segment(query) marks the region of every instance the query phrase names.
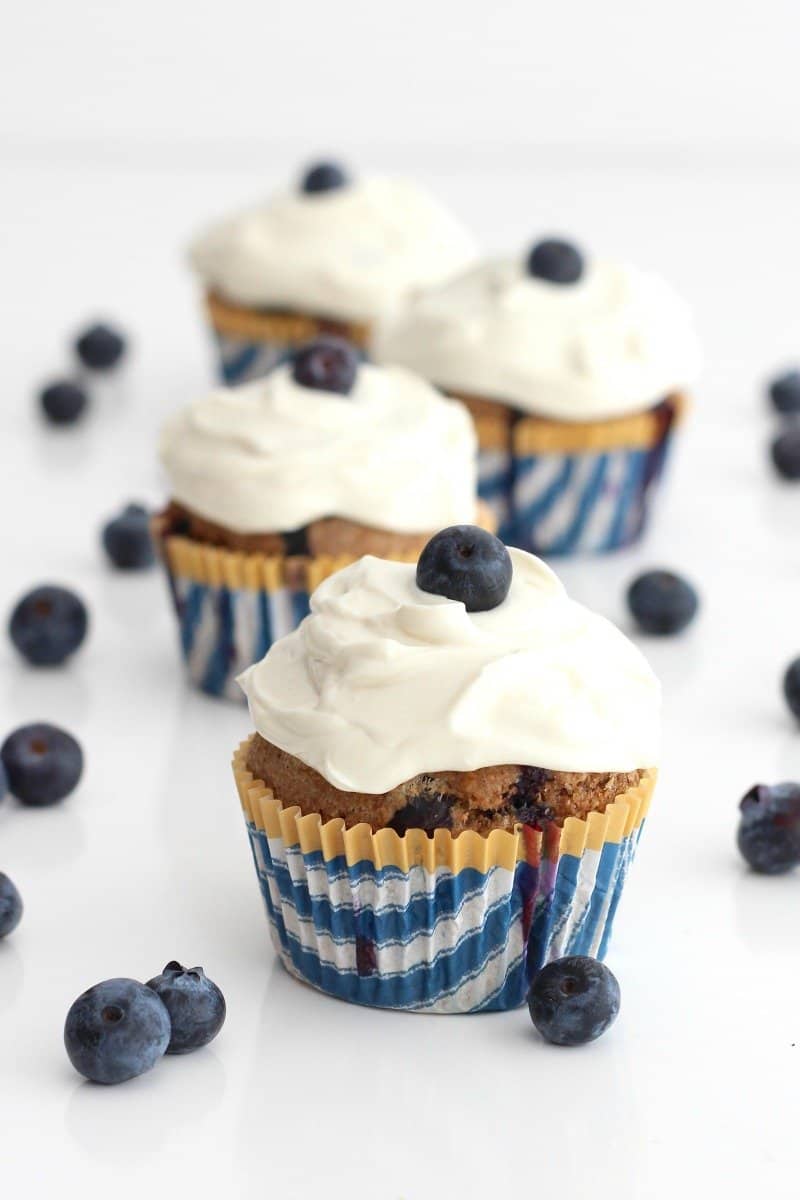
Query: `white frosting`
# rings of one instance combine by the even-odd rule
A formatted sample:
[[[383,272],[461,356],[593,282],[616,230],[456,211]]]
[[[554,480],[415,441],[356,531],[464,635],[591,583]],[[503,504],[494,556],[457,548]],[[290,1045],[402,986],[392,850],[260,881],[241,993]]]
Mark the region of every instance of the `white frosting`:
[[[344,320],[369,321],[386,312],[413,289],[437,283],[475,259],[476,247],[471,234],[430,196],[405,180],[369,178],[311,196],[298,190],[280,194],[266,204],[225,221],[197,239],[189,250],[193,266],[205,282],[231,301],[246,306],[287,309]]]
[[[590,259],[580,280],[571,286],[554,284],[529,276],[522,261],[489,261],[410,301],[397,320],[378,331],[374,352],[381,360],[406,364],[444,388],[502,401],[530,413],[570,421],[605,419],[650,407],[672,392],[692,384],[699,370],[699,350],[687,307],[662,279],[626,264]]]
[[[444,398],[422,379],[403,369],[360,364],[352,393],[346,396],[303,387],[293,381],[290,366],[280,367],[265,378],[234,389],[220,389],[175,415],[162,429],[160,452],[174,499],[203,517],[241,533],[291,531],[322,517],[336,516],[395,532],[423,532],[474,520],[476,505],[476,444],[473,426],[462,404]]]
[[[312,767],[342,790],[382,793],[419,773],[514,764],[577,772],[610,772],[652,767],[658,762],[660,686],[639,650],[610,622],[569,599],[561,583],[541,560],[512,548],[513,578],[508,598],[493,611],[468,613],[463,604],[423,592],[415,584],[415,566],[366,557],[325,580],[311,598],[311,613],[295,632],[273,645],[265,658],[240,676],[256,729],[262,736]]]

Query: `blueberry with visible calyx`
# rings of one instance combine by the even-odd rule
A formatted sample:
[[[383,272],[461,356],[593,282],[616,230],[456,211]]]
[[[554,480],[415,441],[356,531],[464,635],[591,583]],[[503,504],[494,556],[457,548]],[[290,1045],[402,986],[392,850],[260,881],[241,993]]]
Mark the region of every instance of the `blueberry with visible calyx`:
[[[584,260],[581,251],[572,243],[559,239],[546,239],[535,244],[530,251],[527,260],[527,270],[530,275],[558,285],[570,285],[579,281],[584,272]]]
[[[771,455],[774,466],[780,475],[785,479],[793,481],[800,479],[800,428],[793,427],[785,430],[774,439],[771,446]]]
[[[595,1040],[607,1030],[617,1017],[620,1005],[620,988],[615,976],[604,964],[597,960],[586,956],[572,956],[556,960],[543,967],[534,978],[528,997],[528,1005],[532,1021],[538,1031],[548,1042],[563,1046],[581,1045]]]
[[[102,533],[102,543],[110,561],[117,568],[135,570],[149,567],[155,562],[155,553],[150,528],[150,515],[144,507],[138,504],[129,504],[115,517],[105,524]]]
[[[85,390],[78,384],[69,380],[58,380],[44,387],[38,396],[43,414],[50,423],[58,425],[67,425],[75,423],[85,412],[88,399]]]
[[[791,781],[772,786],[757,785],[750,789],[740,802],[740,820],[737,835],[737,845],[742,855],[754,871],[765,874],[780,874],[800,865],[800,785]]]
[[[319,337],[298,350],[294,357],[292,371],[294,381],[304,387],[344,395],[349,394],[355,382],[358,368],[358,356],[354,347],[344,339],[329,335]]]
[[[114,978],[100,983],[89,989],[75,1000],[67,1015],[64,1031],[64,1042],[69,1059],[77,1071],[91,1081],[106,1084],[116,1084],[138,1076],[151,1069],[166,1051],[171,1035],[170,1017],[164,1004],[150,988],[132,979]]]
[[[783,678],[783,689],[785,698],[791,711],[796,718],[800,721],[800,658],[796,658],[788,667]]]
[[[794,369],[772,380],[769,386],[769,396],[775,410],[782,414],[800,413],[800,370]]]
[[[457,601],[463,602],[468,612],[478,612],[496,608],[506,599],[512,580],[512,563],[508,550],[499,538],[477,526],[459,525],[446,528],[433,536],[422,551],[417,564],[416,583],[421,590]]]
[[[337,163],[330,161],[324,161],[310,165],[303,174],[300,185],[300,190],[307,194],[316,194],[340,189],[348,185],[350,181],[348,173]]]
[[[96,370],[107,370],[117,365],[125,353],[126,343],[124,336],[116,329],[105,324],[99,323],[85,330],[76,340],[75,349],[80,361],[85,367]]]
[[[7,936],[17,927],[21,919],[23,911],[23,905],[21,897],[16,887],[10,878],[0,871],[0,938]]]
[[[641,630],[649,634],[668,635],[680,632],[693,620],[699,605],[697,593],[689,582],[675,573],[665,570],[653,570],[638,576],[629,587],[627,595],[628,605],[631,613]]]
[[[165,967],[162,974],[148,981],[147,986],[157,994],[167,1009],[171,1022],[171,1037],[166,1053],[179,1054],[188,1052],[206,1045],[218,1035],[226,1016],[226,1005],[224,997],[218,986],[206,976],[201,967],[185,968],[176,961],[171,961]]]
[[[88,629],[88,614],[83,601],[71,590],[55,585],[40,585],[22,597],[14,607],[9,622],[9,634],[15,647],[29,663],[38,666],[58,666],[80,647],[84,640]]]
[[[36,723],[18,728],[6,738],[0,749],[0,756],[8,778],[9,791],[22,802],[31,806],[47,806],[58,802],[70,794],[78,784],[83,770],[83,752],[78,742],[69,733],[51,724]]]

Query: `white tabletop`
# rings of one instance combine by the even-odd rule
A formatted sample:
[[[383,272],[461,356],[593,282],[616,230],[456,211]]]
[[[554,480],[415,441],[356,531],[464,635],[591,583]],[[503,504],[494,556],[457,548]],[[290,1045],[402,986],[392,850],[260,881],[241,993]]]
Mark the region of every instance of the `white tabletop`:
[[[700,588],[703,611],[681,639],[640,642],[665,684],[666,757],[654,809],[621,905],[609,962],[622,983],[622,1013],[612,1032],[590,1047],[565,1052],[542,1044],[524,1012],[466,1018],[417,1017],[354,1008],[297,985],[276,965],[229,769],[230,751],[249,730],[246,712],[185,690],[164,583],[159,574],[115,575],[101,559],[97,527],[123,500],[164,498],[154,459],[154,433],[163,414],[209,385],[212,360],[180,248],[199,221],[261,192],[264,171],[177,169],[155,163],[43,161],[20,153],[0,171],[3,350],[0,601],[3,612],[28,586],[47,579],[75,586],[91,606],[91,638],[66,670],[33,671],[1,639],[0,734],[33,718],[61,722],[83,741],[88,769],[78,791],[55,810],[27,811],[8,797],[0,806],[0,867],[15,879],[27,904],[23,924],[0,948],[0,1187],[9,1196],[205,1195],[420,1200],[445,1196],[550,1195],[642,1200],[706,1195],[723,1180],[726,1196],[795,1196],[797,1084],[800,1067],[800,876],[763,880],[747,874],[733,847],[739,797],[755,782],[800,777],[800,734],[785,710],[778,685],[786,662],[800,652],[800,489],[774,480],[765,450],[773,425],[761,394],[761,376],[800,354],[796,221],[800,189],[797,171],[604,165],[533,169],[416,166],[496,246],[515,245],[548,228],[664,271],[694,301],[708,365],[653,531],[641,549],[559,568],[573,595],[626,625],[623,586],[645,564],[684,571]],[[65,1011],[83,988],[115,974],[146,979],[174,958],[203,965],[228,997],[228,1022],[214,1045],[117,1088],[92,1087],[72,1072],[61,1043]],[[62,368],[65,335],[97,313],[119,320],[134,339],[128,370],[101,394],[83,428],[56,432],[39,424],[33,398],[36,384]]]

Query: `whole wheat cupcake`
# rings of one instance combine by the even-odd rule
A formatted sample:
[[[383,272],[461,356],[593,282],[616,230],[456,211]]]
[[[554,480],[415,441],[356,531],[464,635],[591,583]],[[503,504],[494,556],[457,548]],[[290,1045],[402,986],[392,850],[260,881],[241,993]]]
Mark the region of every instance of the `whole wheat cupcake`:
[[[559,581],[541,561],[477,528],[463,525],[435,535],[415,565],[366,557],[324,580],[311,598],[311,615],[241,678],[256,731],[235,753],[234,769],[274,945],[288,971],[331,995],[365,1004],[442,1013],[511,1008],[524,1002],[531,975],[546,961],[569,953],[603,956],[624,882],[650,802],[658,754],[660,686],[639,651],[612,624],[569,599]]]
[[[476,443],[473,425],[464,405],[444,398],[426,382],[402,368],[383,368],[360,362],[354,349],[340,339],[326,338],[310,344],[264,379],[233,389],[219,389],[170,418],[162,431],[160,453],[170,487],[170,502],[155,522],[155,533],[167,570],[190,679],[208,693],[243,699],[234,677],[264,654],[275,639],[292,630],[307,612],[310,591],[329,573],[365,554],[414,560],[433,530],[448,520],[492,520],[476,499]]]
[[[480,490],[495,512],[505,541],[545,555],[617,549],[637,539],[644,529],[667,453],[699,366],[699,351],[687,308],[665,282],[626,263],[586,258],[572,243],[550,240],[537,243],[527,256],[485,262],[411,300],[397,319],[386,323],[376,337],[375,354],[382,361],[406,364],[470,407],[476,421],[480,445]]]
[[[295,184],[255,207],[220,223],[196,239],[190,250],[191,262],[205,289],[207,313],[218,344],[222,379],[231,384],[261,376],[294,348],[322,333],[339,334],[364,349],[377,319],[384,317],[414,289],[441,281],[475,257],[475,244],[465,228],[421,188],[404,179],[354,178],[335,163],[319,163],[309,168]]]

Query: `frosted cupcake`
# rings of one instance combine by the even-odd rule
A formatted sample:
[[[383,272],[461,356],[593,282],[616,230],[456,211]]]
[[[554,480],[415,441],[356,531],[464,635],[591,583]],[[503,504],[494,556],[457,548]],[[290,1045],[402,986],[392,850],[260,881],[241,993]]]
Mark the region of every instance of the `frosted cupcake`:
[[[197,239],[190,249],[191,261],[206,290],[207,310],[220,350],[222,379],[230,385],[263,375],[292,349],[323,332],[339,334],[362,348],[367,345],[374,324],[414,290],[443,280],[475,257],[474,241],[464,228],[428,194],[406,180],[381,178],[353,179],[337,164],[321,163],[310,168],[292,189],[287,189],[261,205],[221,223]]]
[[[171,502],[156,521],[156,535],[168,573],[190,677],[203,691],[242,700],[234,676],[264,654],[274,639],[290,631],[307,614],[309,593],[327,574],[364,554],[414,560],[432,531],[446,521],[476,519],[476,445],[474,429],[466,409],[403,368],[382,368],[358,362],[356,351],[341,340],[329,338],[311,344],[264,379],[235,389],[220,389],[175,415],[163,428],[160,451],[170,486]]]
[[[639,651],[610,623],[569,599],[559,581],[541,561],[472,526],[436,534],[414,566],[366,557],[325,580],[311,598],[311,616],[241,677],[256,732],[235,754],[234,769],[275,948],[290,973],[335,996],[365,1004],[434,1012],[467,1012],[515,1007],[524,1001],[531,976],[545,962],[568,953],[602,956],[655,783],[659,730],[659,685]]]
[[[541,554],[611,550],[631,543],[642,533],[671,440],[699,366],[699,351],[687,308],[662,280],[626,264],[599,259],[586,261],[578,249],[566,242],[546,241],[536,244],[526,259],[486,261],[411,301],[397,320],[382,327],[374,349],[379,360],[406,364],[470,407],[479,430],[481,495],[495,508],[503,540]]]

